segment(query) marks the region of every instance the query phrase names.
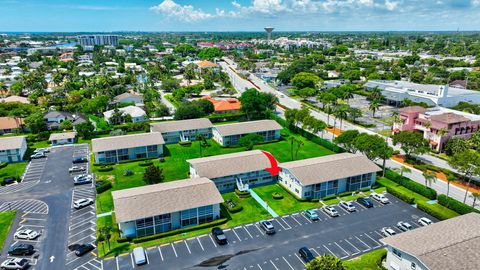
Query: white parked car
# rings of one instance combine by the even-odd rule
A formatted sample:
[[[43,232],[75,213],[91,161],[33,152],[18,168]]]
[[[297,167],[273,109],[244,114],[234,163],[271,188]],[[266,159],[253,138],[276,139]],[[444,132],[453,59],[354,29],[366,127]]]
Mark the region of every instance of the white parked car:
[[[8,270],[12,269],[15,270],[21,270],[26,269],[29,267],[29,263],[27,259],[23,258],[11,258],[6,260],[0,265],[1,269]]]
[[[433,222],[429,219],[425,217],[423,217],[419,219],[418,222],[419,223],[423,226],[427,226],[432,224]]]
[[[392,229],[388,227],[385,227],[381,229],[381,233],[385,236],[387,237],[390,236],[396,235],[396,232]]]
[[[383,194],[373,193],[372,192],[371,197],[377,201],[383,203],[381,204],[385,204],[389,203],[388,197],[387,199]]]
[[[332,217],[336,217],[339,216],[339,215],[336,209],[332,206],[325,206],[322,208],[324,212],[328,214],[328,215]]]
[[[341,207],[350,212],[352,212],[356,211],[356,209],[352,202],[350,201],[341,201],[340,204]]]
[[[406,222],[401,221],[397,223],[397,227],[403,231],[405,231],[412,230],[413,228],[411,224],[410,226],[410,224]]]
[[[94,203],[94,200],[90,198],[86,198],[88,199],[81,199],[74,201],[73,205],[75,209],[80,209],[84,207],[88,206]]]
[[[36,231],[28,229],[24,229],[26,230],[21,230],[17,231],[14,235],[15,238],[20,239],[29,240],[33,240],[37,238],[40,234]]]
[[[85,167],[81,166],[71,166],[73,167],[69,168],[69,173],[80,172],[82,172],[86,170]]]

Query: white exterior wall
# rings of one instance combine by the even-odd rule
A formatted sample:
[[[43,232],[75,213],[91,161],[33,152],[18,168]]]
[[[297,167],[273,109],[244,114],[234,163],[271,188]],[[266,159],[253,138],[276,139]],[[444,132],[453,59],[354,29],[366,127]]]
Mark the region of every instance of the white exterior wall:
[[[24,156],[27,149],[27,143],[25,138],[24,137],[21,147],[16,149],[12,149],[0,151],[0,162],[13,163],[22,161]]]
[[[72,144],[74,143],[74,139],[62,139],[58,140],[52,140],[51,142],[53,146],[59,145]]]
[[[401,257],[400,257],[393,253],[393,249],[391,246],[387,246],[388,253],[387,254],[386,262],[385,266],[386,266],[388,270],[429,270],[425,265],[414,256],[410,256],[412,255],[406,253],[399,250],[397,250],[401,255]],[[412,261],[414,264],[415,268],[412,267]]]
[[[283,186],[289,190],[300,198],[301,198],[305,197],[303,195],[305,191],[312,189],[309,187],[306,188],[308,189],[304,189],[304,188],[296,178],[286,169],[282,168],[282,169],[279,173],[279,178],[278,182]]]
[[[219,144],[223,146],[224,145],[224,141],[223,138],[215,127],[212,130],[213,139],[219,143]]]

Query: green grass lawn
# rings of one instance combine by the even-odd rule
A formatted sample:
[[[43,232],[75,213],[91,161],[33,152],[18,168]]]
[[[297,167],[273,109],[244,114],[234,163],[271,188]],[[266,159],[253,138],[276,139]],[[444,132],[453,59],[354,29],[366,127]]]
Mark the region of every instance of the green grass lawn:
[[[20,162],[16,163],[10,163],[5,167],[0,169],[0,180],[3,180],[3,178],[11,176],[18,176],[18,177],[22,176],[24,172],[27,165],[27,162]]]
[[[235,213],[229,213],[231,219],[226,223],[226,227],[233,227],[242,224],[250,223],[259,220],[273,218],[261,205],[256,202],[256,200],[251,197],[245,198],[240,198],[233,192],[221,194],[225,201],[231,198],[234,203],[243,207],[242,211]]]
[[[10,211],[6,212],[0,212],[0,252],[2,249],[5,241],[8,234],[13,221],[15,217],[16,213],[15,211]]]
[[[272,184],[274,185],[261,186],[253,189],[277,214],[282,215],[301,211],[307,209],[317,208],[323,205],[318,202],[301,202],[297,200],[297,199],[278,184]],[[274,199],[272,195],[275,191],[283,195],[283,199],[278,200]]]
[[[343,263],[346,269],[349,270],[382,270],[383,268],[379,266],[383,257],[386,256],[387,251],[385,250],[387,249],[380,249],[378,250],[373,251],[363,254],[363,255],[350,260],[344,261]]]

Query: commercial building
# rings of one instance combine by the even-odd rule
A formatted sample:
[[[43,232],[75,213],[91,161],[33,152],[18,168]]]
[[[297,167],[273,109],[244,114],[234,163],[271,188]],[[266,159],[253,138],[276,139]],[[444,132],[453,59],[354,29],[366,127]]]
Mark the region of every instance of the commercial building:
[[[62,133],[52,133],[49,138],[50,143],[54,146],[69,144],[73,144],[75,141],[76,136],[76,132],[66,132]]]
[[[212,129],[213,125],[208,118],[200,118],[196,119],[191,119],[187,120],[173,121],[154,123],[150,125],[150,132],[160,132],[166,144],[190,141],[195,141],[198,135],[202,135],[203,137],[207,139],[212,137]]]
[[[144,158],[152,158],[161,156],[163,153],[163,149],[164,141],[160,133],[153,132],[151,133],[147,133],[100,138],[92,140],[92,151],[94,154],[96,163],[114,163],[126,160],[130,160]]]
[[[388,251],[386,261],[386,267],[390,270],[442,270],[451,269],[474,270],[480,269],[480,260],[478,254],[480,247],[480,214],[476,213],[471,213],[443,221],[424,227],[409,231],[393,236],[381,239]]]
[[[257,121],[253,121],[237,123],[221,125],[215,126],[212,131],[213,135],[213,139],[223,146],[232,146],[238,144],[238,141],[243,137],[250,134],[257,134],[262,136],[265,142],[277,140],[280,138],[280,133],[282,126],[273,120],[261,120]]]
[[[118,36],[116,35],[81,35],[77,37],[79,45],[84,46],[104,45],[117,46],[119,45],[118,40]]]
[[[254,150],[228,154],[187,160],[190,166],[190,177],[194,178],[201,177],[206,177],[212,180],[215,184],[220,192],[225,192],[232,191],[236,188],[250,187],[265,184],[274,183],[277,179],[270,174],[265,168],[271,167],[269,160],[260,150]]]
[[[406,99],[408,99],[414,102],[423,102],[430,106],[435,106],[452,107],[456,105],[460,102],[466,102],[476,104],[480,104],[480,91],[467,90],[459,88],[451,87],[448,85],[437,85],[419,84],[403,81],[373,80],[366,83],[363,87],[369,90],[378,87],[387,101],[394,104],[399,104]]]
[[[24,156],[27,149],[27,145],[26,136],[14,136],[8,137],[0,138],[0,162],[4,162],[11,163],[18,162],[22,161]]]
[[[370,187],[375,183],[376,177],[376,172],[381,170],[378,166],[363,155],[352,154],[348,153],[341,153],[332,155],[289,162],[278,164],[281,169],[278,179],[280,184],[300,198],[318,199],[330,195],[336,194],[347,191],[355,191],[364,188]]]
[[[432,149],[438,151],[443,151],[446,142],[451,138],[457,137],[467,139],[480,129],[480,116],[468,113],[441,107],[437,107],[428,109],[417,106],[412,106],[400,109],[400,121],[393,124],[393,133],[397,133],[401,131],[415,131],[423,133],[424,138],[428,140]]]
[[[212,181],[206,178],[195,178],[193,179],[188,179],[116,191],[112,192],[116,218],[122,237],[141,237],[147,235],[155,234],[189,226],[193,226],[213,221],[220,218],[220,203],[225,202]]]

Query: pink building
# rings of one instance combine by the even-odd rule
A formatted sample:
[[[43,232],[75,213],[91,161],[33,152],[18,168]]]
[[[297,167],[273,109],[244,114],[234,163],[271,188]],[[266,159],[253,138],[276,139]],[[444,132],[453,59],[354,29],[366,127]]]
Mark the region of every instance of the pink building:
[[[432,149],[438,151],[442,151],[447,140],[453,137],[458,137],[468,139],[474,133],[480,129],[480,116],[441,107],[429,109],[417,106],[413,106],[400,109],[400,122],[393,125],[393,133],[397,133],[401,131],[415,131],[423,133],[424,138],[428,140]]]

